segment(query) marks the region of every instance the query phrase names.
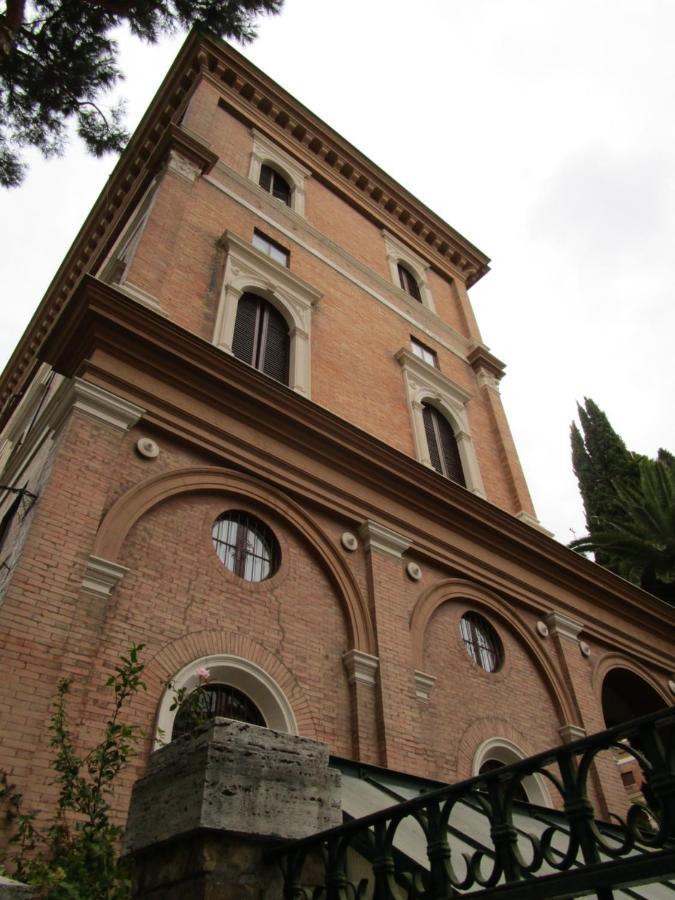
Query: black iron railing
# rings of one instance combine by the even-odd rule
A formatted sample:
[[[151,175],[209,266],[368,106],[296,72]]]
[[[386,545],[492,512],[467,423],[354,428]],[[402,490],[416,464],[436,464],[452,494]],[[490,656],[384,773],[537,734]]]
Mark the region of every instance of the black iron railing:
[[[477,896],[515,898],[575,897],[592,892],[602,899],[613,897],[612,888],[656,882],[675,875],[675,706],[505,767],[426,794],[308,838],[283,844],[275,851],[283,871],[285,900],[445,900],[470,892]],[[614,750],[634,757],[642,770],[644,803],[633,802],[624,818],[612,814],[612,824],[603,824],[592,802],[591,774],[601,753]],[[513,798],[523,780],[535,774],[547,780],[561,807],[546,820],[532,818],[528,829],[528,806]],[[492,846],[473,850],[471,835],[458,842],[452,816],[462,808],[479,816]],[[411,823],[419,847],[426,845],[425,860],[410,851]]]

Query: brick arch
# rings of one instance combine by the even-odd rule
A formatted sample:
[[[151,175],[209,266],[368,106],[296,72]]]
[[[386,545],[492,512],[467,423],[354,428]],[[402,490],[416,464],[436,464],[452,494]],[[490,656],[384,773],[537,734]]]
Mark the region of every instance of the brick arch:
[[[539,746],[535,747],[527,736],[514,727],[508,720],[495,716],[488,716],[475,720],[465,729],[460,738],[457,751],[456,772],[459,781],[473,776],[473,763],[476,752],[483,743],[492,738],[503,738],[513,743],[527,756],[531,756],[543,749]]]
[[[647,683],[663,701],[666,708],[673,703],[663,688],[649,671],[648,671],[638,662],[619,653],[610,652],[603,655],[599,658],[594,668],[591,678],[591,682],[601,710],[602,710],[602,689],[605,678],[611,670],[617,668],[626,669]]]
[[[231,631],[209,629],[189,633],[163,646],[145,666],[143,677],[150,697],[154,700],[156,713],[167,682],[173,678],[175,674],[192,661],[205,657],[225,654],[240,657],[259,666],[278,683],[292,707],[300,736],[317,740],[317,729],[308,700],[294,675],[276,655],[246,635]]]
[[[423,669],[424,640],[429,623],[435,611],[443,604],[455,600],[467,600],[487,610],[498,619],[502,620],[511,631],[515,633],[527,649],[553,699],[555,710],[561,725],[576,720],[573,702],[562,679],[558,675],[553,666],[531,635],[526,624],[513,610],[508,607],[503,598],[476,584],[467,580],[457,578],[444,581],[425,591],[417,601],[410,620],[410,629],[414,664],[416,669]]]
[[[351,572],[326,535],[297,503],[278,490],[251,476],[216,467],[201,466],[174,470],[151,477],[130,488],[114,503],[101,522],[92,551],[93,556],[116,563],[127,535],[136,522],[147,512],[163,501],[181,494],[199,492],[223,492],[238,494],[271,510],[295,528],[314,549],[327,571],[336,589],[346,620],[351,646],[371,654],[376,654],[373,626],[366,604]]]

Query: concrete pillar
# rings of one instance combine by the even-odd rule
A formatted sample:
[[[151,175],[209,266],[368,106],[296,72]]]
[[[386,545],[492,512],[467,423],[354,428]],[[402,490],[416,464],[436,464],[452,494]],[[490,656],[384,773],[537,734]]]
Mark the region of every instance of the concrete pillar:
[[[134,785],[125,840],[125,853],[132,858],[134,875],[133,897],[160,900],[258,900],[274,895],[281,896],[280,872],[276,864],[266,858],[266,852],[279,841],[301,838],[342,823],[339,773],[328,766],[328,749],[324,744],[236,721],[218,718],[191,737],[175,741],[151,755],[148,773]]]

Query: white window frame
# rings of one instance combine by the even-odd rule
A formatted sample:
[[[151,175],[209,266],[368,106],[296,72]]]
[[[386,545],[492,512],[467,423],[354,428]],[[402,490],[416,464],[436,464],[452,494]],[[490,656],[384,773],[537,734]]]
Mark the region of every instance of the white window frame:
[[[249,292],[256,294],[271,303],[281,314],[289,325],[290,350],[288,387],[306,397],[310,396],[311,371],[310,362],[311,315],[313,306],[317,304],[322,296],[320,292],[293,274],[290,270],[250,244],[230,232],[225,232],[220,243],[226,253],[225,269],[216,318],[213,343],[231,355],[238,302],[243,293]]]
[[[485,490],[469,426],[466,406],[472,395],[455,383],[434,366],[422,360],[406,348],[402,348],[394,356],[401,366],[411,420],[416,456],[420,462],[432,468],[423,419],[423,404],[428,403],[436,407],[447,420],[452,428],[457,444],[467,489],[481,497],[485,497]]]
[[[217,654],[194,660],[180,670],[171,680],[173,688],[167,687],[162,696],[158,709],[154,748],[158,749],[170,741],[175,718],[178,711],[169,709],[174,701],[175,692],[183,688],[190,693],[202,684],[196,671],[203,667],[210,671],[209,683],[219,683],[234,687],[246,694],[259,709],[271,730],[297,735],[298,727],[291,705],[278,683],[258,665],[244,658],[228,654]]]
[[[400,286],[400,279],[398,269],[399,263],[406,267],[416,280],[418,285],[423,306],[435,313],[435,307],[428,281],[429,264],[392,234],[384,230],[382,232],[387,260],[389,265],[392,282],[405,297],[415,303],[419,302]]]
[[[505,766],[527,758],[526,754],[514,743],[507,738],[499,737],[493,737],[483,742],[475,753],[472,766],[472,775],[479,775],[481,766],[489,760],[495,760]],[[551,799],[544,777],[538,773],[525,776],[521,779],[520,783],[530,803],[550,808],[553,806]]]
[[[271,195],[260,186],[260,175],[262,166],[267,165],[281,174],[288,182],[291,189],[290,208],[301,216],[305,216],[305,182],[311,175],[310,170],[303,166],[256,129],[252,129],[253,141],[249,171],[249,177],[259,188],[261,192],[270,197]],[[286,206],[283,201],[274,199],[276,202]]]

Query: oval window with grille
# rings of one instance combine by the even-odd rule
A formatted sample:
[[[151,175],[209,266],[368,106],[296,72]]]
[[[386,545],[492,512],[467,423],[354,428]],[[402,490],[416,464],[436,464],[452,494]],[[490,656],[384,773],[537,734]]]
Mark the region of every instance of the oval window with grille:
[[[477,613],[468,612],[460,619],[460,633],[468,655],[471,660],[487,672],[492,673],[498,671],[503,661],[503,651],[501,642],[495,630],[489,622]]]
[[[280,562],[280,549],[278,541],[269,527],[260,520],[246,512],[234,510],[223,513],[214,523],[212,531],[213,545],[220,560],[229,571],[246,581],[259,582],[271,577],[278,570]]]

